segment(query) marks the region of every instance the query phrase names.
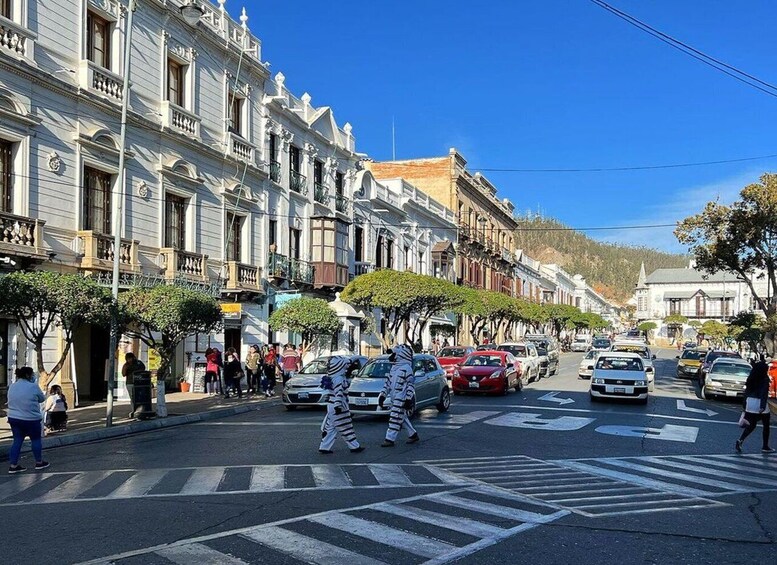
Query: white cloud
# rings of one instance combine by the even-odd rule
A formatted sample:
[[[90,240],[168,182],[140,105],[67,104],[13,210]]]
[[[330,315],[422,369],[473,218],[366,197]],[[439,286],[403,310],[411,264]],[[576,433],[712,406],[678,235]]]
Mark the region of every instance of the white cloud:
[[[707,202],[718,199],[723,203],[729,203],[736,200],[743,187],[757,181],[763,171],[752,171],[705,185],[686,188],[676,191],[663,201],[646,207],[643,214],[621,219],[623,225],[648,225],[673,223],[699,212]],[[589,232],[590,236],[600,241],[650,247],[664,251],[679,253],[684,253],[688,250],[679,244],[673,233],[674,227],[614,230],[605,232]]]

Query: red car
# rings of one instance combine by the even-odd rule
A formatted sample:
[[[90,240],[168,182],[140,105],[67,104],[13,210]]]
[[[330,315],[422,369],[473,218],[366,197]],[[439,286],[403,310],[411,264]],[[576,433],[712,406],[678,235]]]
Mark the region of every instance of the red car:
[[[469,355],[474,352],[474,348],[467,346],[454,346],[441,349],[437,355],[437,359],[439,363],[445,371],[446,378],[451,379],[456,365],[464,362]]]
[[[768,373],[771,379],[770,388],[770,397],[777,399],[777,360],[770,361]]]
[[[502,394],[507,394],[512,387],[519,392],[523,387],[523,381],[520,368],[520,363],[516,364],[514,356],[507,351],[477,351],[468,356],[466,360],[455,369],[452,380],[452,386],[454,394],[458,394],[466,392],[484,392]]]

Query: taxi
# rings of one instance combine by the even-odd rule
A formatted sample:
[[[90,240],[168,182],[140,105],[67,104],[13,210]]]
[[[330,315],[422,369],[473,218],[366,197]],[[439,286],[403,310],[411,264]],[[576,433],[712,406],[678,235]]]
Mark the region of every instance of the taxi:
[[[697,377],[703,359],[707,352],[707,350],[705,349],[692,348],[694,349],[686,349],[679,355],[675,357],[678,361],[676,369],[676,374],[677,378],[685,378],[689,377],[693,378]]]

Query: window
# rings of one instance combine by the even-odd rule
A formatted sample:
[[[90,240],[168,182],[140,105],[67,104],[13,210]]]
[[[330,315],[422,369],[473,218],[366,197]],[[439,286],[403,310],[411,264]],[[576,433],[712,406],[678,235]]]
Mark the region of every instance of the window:
[[[705,316],[705,299],[702,295],[698,295],[694,298],[696,298],[696,313],[697,317],[701,317]]]
[[[185,250],[185,227],[186,199],[172,194],[167,194],[165,204],[166,209],[165,219],[166,223],[165,228],[165,237],[164,246],[170,248],[181,250]]]
[[[13,209],[12,190],[13,176],[13,147],[11,143],[0,139],[0,212],[12,213]]]
[[[406,269],[411,269],[412,267],[412,256],[411,249],[407,244],[404,248],[405,265]]]
[[[384,239],[382,235],[378,235],[377,240],[375,252],[375,262],[376,268],[380,269],[384,267],[383,261],[384,253],[383,254],[384,246]]]
[[[168,59],[168,77],[167,100],[175,104],[180,107],[184,107],[185,103],[185,66],[172,59]]]
[[[105,234],[110,234],[112,230],[111,215],[111,201],[112,179],[110,174],[84,166],[84,192],[83,229]]]
[[[271,161],[278,161],[277,154],[278,156],[278,136],[274,134],[270,134],[269,139],[269,156]]]
[[[270,173],[271,180],[279,184],[281,180],[281,170],[278,155],[278,136],[274,134],[270,134],[269,139],[269,151]]]
[[[336,222],[336,229],[337,235],[336,239],[337,253],[336,262],[340,265],[347,266],[349,262],[348,257],[349,230],[348,225],[342,222]]]
[[[418,273],[422,274],[426,274],[425,255],[423,251],[419,251],[418,254]]]
[[[386,239],[386,268],[390,269],[394,269],[394,241],[391,239]]]
[[[241,235],[243,218],[231,213],[226,213],[226,239],[227,261],[241,261]]]
[[[317,185],[323,185],[323,162],[316,160],[314,163],[314,183]]]
[[[237,135],[243,135],[243,122],[242,117],[244,99],[237,96],[234,92],[230,92],[229,97],[229,131]]]
[[[364,231],[362,227],[356,226],[354,236],[354,246],[355,262],[363,262]]]
[[[301,156],[300,149],[297,147],[292,145],[290,148],[290,170],[293,172],[299,173],[301,168]]]
[[[300,259],[300,254],[301,230],[293,228],[289,228],[289,239],[290,245],[289,254],[290,258],[296,259]]]
[[[0,15],[10,20],[12,16],[11,11],[11,6],[12,0],[0,0]]]
[[[277,248],[277,220],[269,220],[268,225],[268,246],[274,246]]]
[[[86,55],[88,60],[105,69],[110,70],[111,66],[111,58],[110,54],[111,48],[111,24],[104,19],[89,11],[87,14],[87,51]]]
[[[313,219],[312,240],[312,256],[313,262],[333,263],[347,267],[348,263],[348,244],[349,234],[347,224],[338,221],[319,219]]]
[[[344,196],[344,174],[338,171],[335,175],[335,189],[338,196]]]
[[[679,299],[670,299],[669,306],[669,313],[672,314],[680,314],[681,310],[681,300]]]

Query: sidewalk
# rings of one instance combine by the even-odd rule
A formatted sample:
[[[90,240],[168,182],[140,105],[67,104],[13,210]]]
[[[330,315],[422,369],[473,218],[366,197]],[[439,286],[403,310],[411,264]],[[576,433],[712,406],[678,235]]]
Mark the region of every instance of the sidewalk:
[[[277,405],[280,401],[278,396],[267,399],[262,395],[250,395],[239,399],[233,396],[228,399],[218,396],[180,392],[166,394],[168,418],[144,420],[128,419],[130,408],[129,402],[119,402],[114,404],[113,427],[105,428],[106,402],[98,403],[68,411],[68,431],[54,433],[45,437],[43,441],[44,449],[122,436],[145,431],[200,421],[222,418],[258,409],[262,405],[270,406]],[[0,461],[6,460],[12,440],[12,434],[4,410],[0,410]],[[22,451],[29,451],[30,447],[28,439]]]

